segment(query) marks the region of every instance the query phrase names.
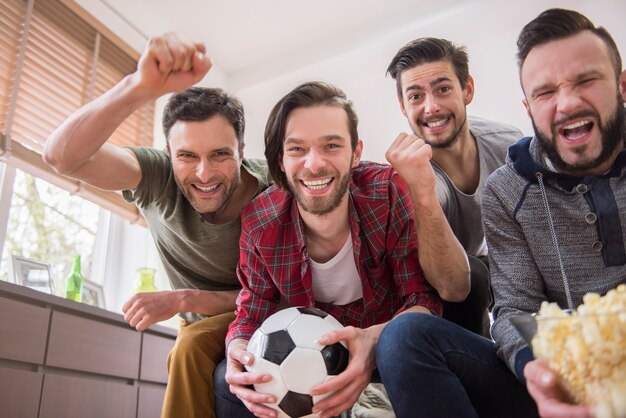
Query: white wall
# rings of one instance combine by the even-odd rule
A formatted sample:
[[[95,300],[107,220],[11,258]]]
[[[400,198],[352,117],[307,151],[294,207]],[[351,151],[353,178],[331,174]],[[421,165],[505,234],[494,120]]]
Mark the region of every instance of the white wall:
[[[551,7],[562,7],[578,10],[599,25],[605,26],[616,40],[622,55],[626,60],[626,32],[623,21],[626,14],[626,4],[623,0],[569,1],[528,0],[523,2],[508,2],[494,0],[468,4],[437,20],[422,22],[417,15],[415,26],[405,26],[401,33],[394,33],[370,44],[323,61],[235,91],[243,102],[246,110],[246,156],[251,157],[263,157],[263,135],[266,119],[272,107],[283,95],[301,82],[318,79],[332,83],[344,90],[355,105],[360,119],[359,132],[364,142],[364,159],[384,161],[384,151],[400,132],[409,128],[399,110],[396,98],[394,81],[384,74],[388,64],[399,48],[412,39],[423,36],[443,37],[467,47],[470,59],[470,71],[475,80],[476,92],[474,100],[468,107],[469,113],[516,125],[526,134],[532,134],[532,128],[521,103],[522,93],[518,83],[515,42],[522,27],[544,10]]]

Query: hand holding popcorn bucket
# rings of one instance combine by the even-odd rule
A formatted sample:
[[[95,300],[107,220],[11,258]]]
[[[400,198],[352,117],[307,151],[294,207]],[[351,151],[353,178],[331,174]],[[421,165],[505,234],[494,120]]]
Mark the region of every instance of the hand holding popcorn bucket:
[[[560,378],[560,383],[576,403],[595,406],[594,412],[598,418],[626,418],[626,285],[622,284],[602,297],[594,293],[589,293],[583,297],[583,304],[571,313],[561,310],[557,304],[544,302],[536,315],[510,319],[521,334],[532,346],[533,353],[536,358],[546,360],[551,368]]]

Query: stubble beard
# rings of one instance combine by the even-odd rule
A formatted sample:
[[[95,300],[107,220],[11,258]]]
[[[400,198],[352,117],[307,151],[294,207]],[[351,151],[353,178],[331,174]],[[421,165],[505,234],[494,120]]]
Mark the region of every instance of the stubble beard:
[[[347,174],[340,178],[336,189],[332,196],[327,197],[314,197],[307,201],[303,192],[298,192],[298,188],[296,186],[297,179],[288,179],[288,184],[292,194],[301,208],[305,211],[313,215],[319,216],[323,216],[331,212],[339,206],[345,196],[348,189],[351,177],[352,169],[350,169]]]
[[[196,212],[203,216],[211,216],[216,214],[216,213],[224,211],[231,199],[235,191],[241,182],[241,176],[237,175],[230,184],[226,181],[222,181],[220,187],[225,187],[225,189],[220,195],[207,199],[203,199],[196,197],[190,189],[193,187],[190,181],[188,184],[184,184],[178,177],[174,177],[179,190]],[[210,200],[213,207],[212,210],[205,210],[206,203],[205,200]]]
[[[467,122],[467,114],[465,114],[464,119],[461,125],[455,130],[451,134],[448,138],[442,142],[437,143],[429,141],[425,136],[421,136],[416,128],[413,128],[414,134],[419,137],[423,139],[425,143],[429,144],[433,149],[443,149],[452,147],[460,138],[460,135],[465,126]],[[455,120],[456,118],[454,114],[447,115],[451,120]],[[415,121],[416,125],[418,126],[422,123],[419,121]]]

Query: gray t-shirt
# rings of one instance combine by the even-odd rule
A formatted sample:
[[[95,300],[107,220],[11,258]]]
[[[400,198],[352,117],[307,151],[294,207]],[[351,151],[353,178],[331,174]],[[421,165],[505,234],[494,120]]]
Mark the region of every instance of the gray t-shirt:
[[[126,201],[135,203],[146,220],[171,286],[175,289],[188,288],[218,291],[239,289],[240,285],[236,276],[236,269],[239,259],[239,240],[241,229],[240,217],[226,224],[213,224],[205,220],[193,208],[179,190],[174,178],[170,158],[165,152],[145,147],[130,147],[137,157],[141,168],[142,178],[135,192],[127,190],[123,192]],[[271,184],[265,160],[244,159],[243,164],[244,169],[258,180],[257,195]],[[196,315],[180,315],[191,322],[201,317]]]
[[[523,137],[520,130],[512,126],[475,117],[469,117],[468,120],[471,133],[476,140],[480,165],[480,179],[476,191],[472,194],[466,194],[457,189],[443,169],[434,162],[432,164],[436,177],[436,194],[451,228],[468,255],[479,256],[485,256],[487,252],[483,228],[480,203],[485,183],[489,175],[504,164],[508,147]]]

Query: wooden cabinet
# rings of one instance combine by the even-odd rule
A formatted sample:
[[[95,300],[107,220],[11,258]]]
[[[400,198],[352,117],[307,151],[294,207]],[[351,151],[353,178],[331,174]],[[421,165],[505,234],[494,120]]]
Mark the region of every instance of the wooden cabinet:
[[[162,402],[165,392],[165,387],[156,385],[151,385],[149,386],[145,385],[139,387],[138,409],[137,418],[152,418],[160,416]]]
[[[16,301],[0,296],[0,358],[33,363],[43,363],[50,312],[49,309]]]
[[[119,326],[60,312],[53,312],[51,323],[46,365],[72,369],[133,379],[138,378],[140,356],[141,334],[131,329]],[[165,363],[165,356],[160,360]]]
[[[51,374],[46,374],[44,380],[39,418],[79,417],[102,418],[116,417],[123,418],[135,418],[137,401],[137,387],[122,382],[94,379],[86,377]]]
[[[138,332],[129,326],[119,314],[38,292],[31,289],[0,281],[0,403],[3,417],[36,418],[114,418],[146,418],[159,416],[167,381],[166,358],[176,339],[176,330],[154,325],[144,332]]]
[[[1,415],[8,417],[31,418],[37,418],[39,399],[42,385],[43,373],[11,368],[0,367],[0,395]]]
[[[143,339],[141,359],[140,380],[162,383],[167,383],[167,373],[166,362],[162,359],[166,359],[170,351],[173,346],[171,340],[158,336],[145,334]]]

